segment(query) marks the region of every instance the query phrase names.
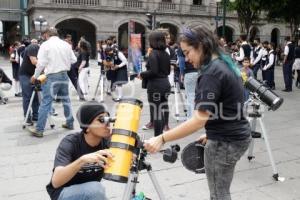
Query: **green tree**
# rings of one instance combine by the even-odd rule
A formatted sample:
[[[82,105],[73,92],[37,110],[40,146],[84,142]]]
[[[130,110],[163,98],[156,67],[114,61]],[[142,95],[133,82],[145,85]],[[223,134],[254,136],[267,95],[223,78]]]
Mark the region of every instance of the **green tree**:
[[[270,0],[235,0],[235,2],[234,3],[230,3],[229,8],[230,10],[234,10],[236,11],[238,16],[238,20],[240,27],[241,33],[245,33],[248,37],[250,29],[253,24],[254,23],[260,19],[261,13],[269,2]]]
[[[268,12],[267,17],[269,21],[282,21],[288,23],[290,26],[290,30],[293,38],[295,38],[295,34],[300,24],[300,2],[297,0],[277,0],[272,2],[272,3],[265,7],[265,10]]]

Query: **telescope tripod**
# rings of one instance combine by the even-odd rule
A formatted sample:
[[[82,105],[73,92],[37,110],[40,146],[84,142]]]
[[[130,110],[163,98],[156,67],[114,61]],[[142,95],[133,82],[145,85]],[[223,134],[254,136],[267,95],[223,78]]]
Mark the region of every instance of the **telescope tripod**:
[[[260,111],[260,104],[254,101],[252,101],[247,105],[252,107],[252,111],[248,113],[249,120],[251,127],[252,140],[251,141],[248,152],[248,160],[250,161],[256,157],[253,155],[254,145],[254,139],[257,138],[263,138],[265,142],[266,147],[269,157],[273,172],[273,176],[274,180],[279,181],[283,181],[284,179],[283,177],[279,177],[279,176],[276,165],[274,159],[269,141],[267,132],[264,124],[262,118],[262,111]],[[262,134],[261,135],[258,131],[257,133],[256,130],[257,120],[262,130]]]
[[[175,108],[175,115],[177,122],[179,121],[186,120],[187,118],[187,110],[185,106],[184,96],[182,95],[185,95],[181,93],[180,84],[178,79],[177,81],[175,77],[174,84],[174,92]],[[181,116],[179,113],[179,97],[181,101],[184,106],[184,116]]]
[[[165,200],[165,197],[156,177],[152,171],[152,167],[151,164],[145,161],[145,156],[146,158],[147,153],[144,149],[136,159],[133,164],[130,171],[130,176],[129,176],[127,184],[125,188],[122,200],[133,200],[136,194],[136,186],[138,182],[139,184],[138,179],[139,171],[146,169],[148,174],[155,189],[158,195],[160,200]],[[146,200],[152,200],[147,198],[146,198]]]
[[[36,93],[38,96],[38,101],[41,102],[41,96],[40,91],[41,93],[41,86],[39,82],[38,84],[34,84],[34,89],[31,96],[27,111],[26,112],[25,118],[23,123],[22,128],[25,129],[27,124],[28,118],[29,118],[30,112],[32,105],[32,104]],[[55,125],[53,121],[50,112],[48,115],[48,120],[50,124],[50,128],[52,129],[56,126]]]
[[[96,96],[98,92],[99,86],[100,88],[100,102],[104,102],[104,81],[106,74],[104,70],[101,70],[99,78],[97,84],[92,100],[95,100]]]

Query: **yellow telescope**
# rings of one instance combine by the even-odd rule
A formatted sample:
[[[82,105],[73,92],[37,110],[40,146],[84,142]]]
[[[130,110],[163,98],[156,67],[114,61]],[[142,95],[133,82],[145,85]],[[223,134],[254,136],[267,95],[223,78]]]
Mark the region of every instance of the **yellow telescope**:
[[[140,100],[134,99],[122,99],[119,103],[117,109],[116,115],[116,119],[112,133],[111,141],[109,150],[114,156],[113,160],[109,160],[110,167],[104,170],[104,176],[105,179],[123,183],[127,183],[132,161],[133,153],[136,147],[136,143],[138,135],[137,133],[139,125],[140,117],[143,104]]]

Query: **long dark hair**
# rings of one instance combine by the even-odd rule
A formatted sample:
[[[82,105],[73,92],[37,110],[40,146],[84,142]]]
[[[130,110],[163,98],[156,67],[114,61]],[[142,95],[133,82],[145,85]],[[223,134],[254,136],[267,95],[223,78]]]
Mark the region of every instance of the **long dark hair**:
[[[180,38],[180,42],[184,42],[190,46],[191,46],[196,49],[200,48],[202,49],[203,57],[201,65],[206,65],[211,61],[213,53],[219,56],[219,58],[223,60],[234,73],[238,76],[240,76],[240,72],[238,68],[233,61],[230,56],[226,55],[224,51],[220,48],[217,36],[211,31],[208,29],[204,27],[200,27],[195,29],[187,28],[183,29],[183,33]]]
[[[165,33],[161,31],[154,31],[150,33],[149,38],[149,42],[150,46],[152,49],[161,50],[165,50],[166,48],[166,42]]]
[[[82,40],[81,42],[80,40],[79,46],[81,51],[84,52],[89,53],[89,49],[88,44],[87,42]]]
[[[198,49],[201,45],[201,48],[203,52],[204,59],[202,60],[205,62],[200,64],[207,64],[211,59],[213,53],[218,54],[223,51],[221,49],[219,46],[219,43],[217,38],[211,31],[204,27],[200,27],[200,28],[193,29],[189,28],[184,28],[183,33],[180,38],[180,42],[184,42],[196,49]]]

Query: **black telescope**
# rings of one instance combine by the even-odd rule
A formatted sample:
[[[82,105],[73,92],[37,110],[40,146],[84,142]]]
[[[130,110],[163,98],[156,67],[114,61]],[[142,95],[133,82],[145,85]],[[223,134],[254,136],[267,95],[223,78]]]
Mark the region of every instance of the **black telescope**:
[[[252,77],[249,77],[247,81],[245,82],[245,86],[250,92],[254,93],[259,100],[268,106],[271,110],[275,111],[276,110],[281,106],[283,102],[283,98],[280,97],[275,93],[267,87],[262,83],[258,81]]]

